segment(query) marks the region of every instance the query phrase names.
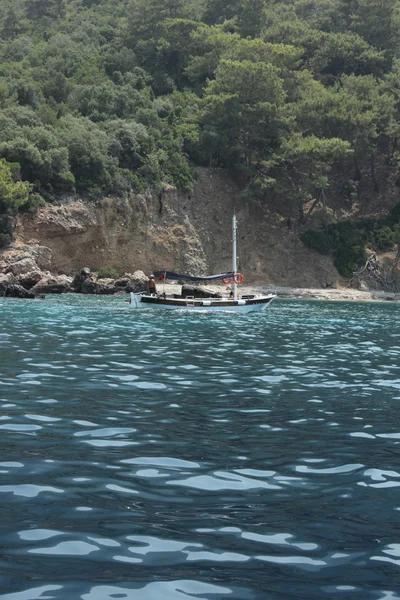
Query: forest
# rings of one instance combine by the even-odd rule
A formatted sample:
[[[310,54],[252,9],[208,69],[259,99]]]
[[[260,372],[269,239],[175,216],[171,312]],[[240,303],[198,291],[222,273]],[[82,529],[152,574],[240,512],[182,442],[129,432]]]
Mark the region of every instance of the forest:
[[[0,13],[0,211],[32,211],[65,195],[76,194],[93,201],[106,195],[128,195],[168,184],[190,191],[194,182],[193,168],[199,165],[231,169],[242,182],[243,192],[266,202],[272,197],[293,206],[298,219],[304,222],[304,205],[329,193],[332,166],[347,173],[346,192],[355,195],[362,178],[368,176],[377,192],[376,163],[386,163],[397,181],[400,163],[400,3],[396,0],[1,0]],[[331,229],[322,241],[309,231],[304,240],[323,252],[323,242],[339,238]],[[390,244],[398,233],[398,214],[385,224]]]

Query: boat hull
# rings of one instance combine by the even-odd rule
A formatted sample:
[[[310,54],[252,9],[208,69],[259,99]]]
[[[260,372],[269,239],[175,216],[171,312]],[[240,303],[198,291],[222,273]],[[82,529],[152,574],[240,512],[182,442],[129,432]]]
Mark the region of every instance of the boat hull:
[[[177,298],[130,293],[131,303],[131,307],[137,309],[156,309],[179,310],[205,312],[212,312],[221,311],[242,314],[256,312],[263,312],[273,300],[276,296],[275,295],[261,296],[245,299],[234,300],[230,299],[206,298]]]

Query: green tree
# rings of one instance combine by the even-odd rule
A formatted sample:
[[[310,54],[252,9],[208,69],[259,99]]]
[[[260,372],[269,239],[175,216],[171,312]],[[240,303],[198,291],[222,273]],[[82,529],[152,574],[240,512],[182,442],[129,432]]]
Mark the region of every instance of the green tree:
[[[345,20],[347,28],[360,35],[371,45],[383,50],[388,50],[394,55],[399,47],[400,21],[400,8],[397,0],[339,0],[339,8]]]
[[[1,211],[5,211],[9,210],[14,211],[25,204],[28,200],[30,186],[28,182],[16,181],[13,176],[13,167],[4,159],[0,159],[0,207]]]
[[[329,186],[328,175],[332,166],[335,162],[342,161],[353,153],[349,143],[338,138],[320,138],[313,135],[305,136],[298,132],[286,138],[279,149],[273,167],[269,172],[275,176],[272,182],[274,188],[278,191],[280,196],[285,196],[297,206],[300,223],[307,221],[304,206],[306,202],[313,201],[309,215],[319,199],[324,197],[325,191]]]
[[[379,138],[386,133],[393,118],[393,98],[385,91],[380,82],[370,75],[357,77],[353,76],[343,76],[335,88],[336,94],[335,101],[326,115],[327,129],[331,135],[336,134],[342,139],[350,142],[354,152],[355,180],[360,180],[362,176],[362,166],[366,159],[369,163],[370,175],[377,192],[379,187],[375,174],[375,156]]]
[[[139,46],[143,41],[150,40],[156,45],[157,39],[161,36],[163,24],[167,19],[185,18],[188,14],[187,7],[185,0],[131,0],[128,13],[128,34],[134,47]]]
[[[234,19],[239,12],[241,4],[241,0],[206,0],[205,7],[202,20],[208,24],[219,24]]]
[[[278,146],[286,124],[281,108],[285,99],[285,94],[282,80],[279,76],[279,70],[271,64],[246,61],[221,60],[215,74],[215,80],[209,82],[205,90],[202,122],[209,131],[215,131],[220,141],[218,161],[226,166],[234,166],[250,170],[266,155]]]
[[[34,21],[39,20],[46,18],[50,18],[54,17],[61,18],[65,16],[66,7],[65,0],[25,0],[26,12],[27,18]]]
[[[118,163],[119,167],[133,171],[137,170],[143,163],[144,158],[147,153],[149,145],[149,135],[145,126],[134,121],[110,120],[105,123],[104,128],[108,135],[109,153],[118,159]]]
[[[102,192],[107,193],[112,187],[113,176],[116,174],[117,160],[108,154],[108,138],[106,133],[100,130],[98,126],[87,119],[73,117],[69,115],[60,119],[57,130],[60,138],[68,150],[70,169],[76,183],[76,190],[99,196]]]

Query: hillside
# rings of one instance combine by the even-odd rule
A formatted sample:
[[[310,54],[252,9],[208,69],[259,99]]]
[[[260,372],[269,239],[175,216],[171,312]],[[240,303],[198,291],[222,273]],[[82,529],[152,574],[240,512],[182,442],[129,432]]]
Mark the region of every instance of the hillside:
[[[56,207],[43,207],[35,217],[23,216],[16,229],[17,242],[21,244],[30,242],[49,247],[52,251],[52,272],[72,274],[86,265],[95,271],[105,266],[114,267],[121,274],[142,270],[165,269],[197,273],[217,272],[231,269],[231,217],[235,209],[238,221],[238,246],[239,268],[245,275],[247,284],[322,287],[340,280],[331,260],[306,248],[295,231],[290,230],[280,215],[268,211],[260,204],[238,202],[240,188],[225,171],[213,169],[198,169],[196,186],[190,195],[169,187],[160,194],[137,195],[129,201],[118,198],[105,198],[99,205],[90,206],[75,202]]]
[[[215,252],[224,259],[226,214],[233,208],[220,198],[220,183],[225,177],[230,195],[244,226],[242,257],[254,279],[275,277],[276,283],[305,281],[320,268],[309,263],[331,265],[313,277],[312,285],[323,285],[335,279],[332,262],[342,277],[348,278],[367,261],[368,251],[396,253],[400,234],[398,137],[400,130],[400,10],[398,0],[308,0],[4,0],[0,7],[0,247],[6,248],[14,237],[13,218],[19,215],[26,229],[48,240],[56,258],[55,268],[70,272],[86,256],[94,266],[106,262],[123,270],[132,262],[129,248],[133,245],[135,262],[146,268],[153,262],[170,262],[188,268],[214,265]],[[219,172],[215,189],[206,181]],[[76,225],[69,225],[71,212]]]

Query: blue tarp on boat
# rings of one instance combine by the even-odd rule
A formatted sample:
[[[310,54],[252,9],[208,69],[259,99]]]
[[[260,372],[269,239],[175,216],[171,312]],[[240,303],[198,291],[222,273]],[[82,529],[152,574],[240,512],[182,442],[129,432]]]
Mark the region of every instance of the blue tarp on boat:
[[[166,271],[159,271],[154,271],[154,276],[160,280],[167,279],[189,281],[193,282],[198,281],[202,281],[204,282],[209,281],[226,279],[233,278],[234,274],[234,271],[221,273],[215,275],[207,276],[193,276],[182,274],[177,273],[165,270]]]

